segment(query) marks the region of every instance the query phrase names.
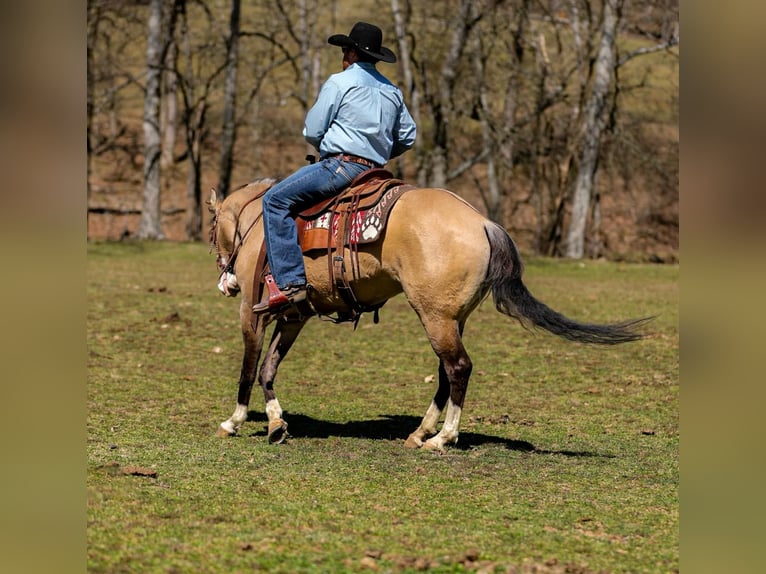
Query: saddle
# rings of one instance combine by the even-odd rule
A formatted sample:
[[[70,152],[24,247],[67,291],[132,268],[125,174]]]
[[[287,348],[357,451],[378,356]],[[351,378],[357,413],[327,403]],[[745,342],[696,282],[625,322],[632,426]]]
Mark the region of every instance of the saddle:
[[[296,216],[298,237],[303,253],[326,249],[330,282],[351,310],[349,314],[340,315],[335,321],[358,321],[363,312],[375,311],[375,322],[377,322],[377,311],[381,305],[368,308],[356,299],[350,281],[359,278],[358,245],[377,241],[385,228],[391,209],[401,195],[414,187],[394,177],[392,173],[382,168],[375,168],[366,171],[355,178],[346,190],[337,196],[321,202],[306,209]],[[263,288],[266,264],[264,243],[256,267],[256,278],[259,283],[259,298]],[[347,267],[346,256],[349,249],[349,261]]]
[[[391,209],[401,195],[412,187],[397,179],[388,170],[376,168],[361,173],[340,196],[328,199],[301,212],[296,218],[299,242],[304,253],[317,249],[338,249],[376,241],[385,227]]]

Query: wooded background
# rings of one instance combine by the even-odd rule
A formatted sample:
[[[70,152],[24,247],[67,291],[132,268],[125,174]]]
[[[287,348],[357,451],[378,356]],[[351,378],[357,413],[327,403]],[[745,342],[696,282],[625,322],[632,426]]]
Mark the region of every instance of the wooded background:
[[[356,2],[321,0],[89,0],[87,30],[88,238],[205,239],[208,214],[203,204],[211,186],[224,193],[258,177],[284,177],[305,163],[304,156],[312,151],[300,135],[305,115],[327,75],[341,70],[341,51],[327,44],[328,35],[348,32],[357,20],[372,22],[384,29],[384,43],[398,54],[397,64],[378,64],[379,70],[401,87],[419,130],[415,148],[387,166],[397,175],[419,185],[450,188],[509,229],[523,251],[542,255],[670,262],[678,261],[678,106],[679,0],[389,0]]]

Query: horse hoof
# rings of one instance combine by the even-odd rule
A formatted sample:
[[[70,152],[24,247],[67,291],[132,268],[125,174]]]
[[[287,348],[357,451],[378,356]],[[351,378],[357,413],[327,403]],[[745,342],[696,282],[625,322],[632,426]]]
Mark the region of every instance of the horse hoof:
[[[405,448],[415,449],[422,448],[423,444],[422,440],[412,435],[410,435],[406,440],[404,444]]]
[[[287,423],[281,419],[276,419],[278,420],[271,421],[268,426],[268,438],[270,444],[280,444],[284,442],[288,435],[287,432]]]
[[[426,450],[430,450],[438,452],[444,452],[444,449],[445,450],[443,446],[431,440],[427,441],[423,443],[423,448]]]
[[[233,436],[237,433],[235,432],[231,432],[226,429],[221,425],[220,425],[217,430],[215,434],[219,437],[228,437]]]

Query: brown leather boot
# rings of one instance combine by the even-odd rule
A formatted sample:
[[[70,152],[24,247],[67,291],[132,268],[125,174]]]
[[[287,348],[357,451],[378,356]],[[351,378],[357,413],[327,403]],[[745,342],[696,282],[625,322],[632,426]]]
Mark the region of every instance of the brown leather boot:
[[[279,290],[270,294],[268,298],[253,306],[253,314],[272,313],[276,313],[305,300],[307,296],[307,290],[306,286],[298,286],[300,287],[291,286],[283,291]]]

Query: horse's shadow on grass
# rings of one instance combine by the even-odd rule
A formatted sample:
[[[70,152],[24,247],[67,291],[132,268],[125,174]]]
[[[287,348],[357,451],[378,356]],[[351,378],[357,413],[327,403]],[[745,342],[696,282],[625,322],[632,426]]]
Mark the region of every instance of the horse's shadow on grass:
[[[324,438],[335,437],[360,438],[378,440],[405,440],[409,435],[421,422],[421,418],[405,415],[382,415],[378,418],[368,420],[352,421],[341,423],[322,420],[300,413],[285,413],[285,418],[297,437],[301,438]],[[467,450],[486,444],[499,444],[510,450],[539,454],[556,454],[574,457],[614,458],[615,455],[582,451],[539,449],[527,441],[515,440],[485,434],[461,431],[459,443],[451,447],[460,450]],[[247,421],[267,423],[267,417],[263,412],[249,411]],[[267,433],[265,429],[250,434],[250,436],[266,437]]]

